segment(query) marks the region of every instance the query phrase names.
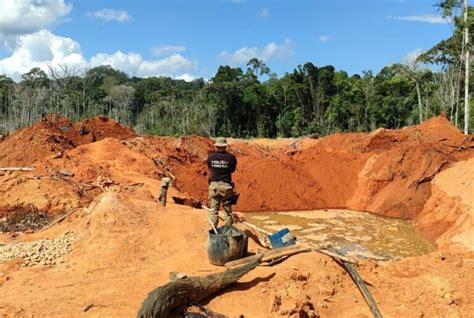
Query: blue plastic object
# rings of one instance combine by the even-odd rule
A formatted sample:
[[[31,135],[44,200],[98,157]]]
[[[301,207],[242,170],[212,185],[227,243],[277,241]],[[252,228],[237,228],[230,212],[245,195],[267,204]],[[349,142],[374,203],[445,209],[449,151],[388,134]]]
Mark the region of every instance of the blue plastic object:
[[[285,228],[273,234],[268,236],[270,242],[273,249],[280,248],[296,244],[296,243],[289,230],[289,229]]]

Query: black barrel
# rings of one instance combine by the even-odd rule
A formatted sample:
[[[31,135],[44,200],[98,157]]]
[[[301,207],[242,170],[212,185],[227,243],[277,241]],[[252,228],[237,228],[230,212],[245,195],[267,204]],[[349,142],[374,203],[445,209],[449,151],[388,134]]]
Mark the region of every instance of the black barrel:
[[[212,230],[209,231],[207,251],[208,251],[208,257],[211,264],[221,266],[230,261],[242,258],[246,254],[248,241],[246,235],[240,230],[233,226],[223,226],[217,229],[217,234]]]

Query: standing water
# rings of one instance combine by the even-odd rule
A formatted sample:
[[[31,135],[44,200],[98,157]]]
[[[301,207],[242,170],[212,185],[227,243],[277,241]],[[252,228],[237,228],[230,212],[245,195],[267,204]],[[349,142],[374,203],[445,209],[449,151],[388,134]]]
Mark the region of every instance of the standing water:
[[[245,215],[248,221],[271,232],[275,232],[284,228],[288,228],[298,241],[316,247],[323,247],[332,249],[340,254],[360,259],[392,260],[425,254],[435,250],[435,245],[426,239],[416,231],[411,221],[382,217],[368,213],[346,210],[333,209],[325,210],[293,212],[249,213]]]

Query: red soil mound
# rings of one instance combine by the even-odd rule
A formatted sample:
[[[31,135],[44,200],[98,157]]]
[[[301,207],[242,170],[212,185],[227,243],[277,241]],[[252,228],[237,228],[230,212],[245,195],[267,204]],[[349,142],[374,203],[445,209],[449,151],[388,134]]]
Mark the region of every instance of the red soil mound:
[[[431,181],[437,173],[449,167],[455,162],[474,156],[474,151],[472,151],[470,137],[466,137],[443,117],[435,117],[419,125],[404,129],[391,131],[383,130],[378,130],[365,137],[360,148],[351,150],[373,154],[359,173],[357,189],[353,197],[348,203],[351,208],[367,210],[381,215],[414,219],[418,215],[426,201],[431,196]]]
[[[0,143],[0,166],[15,166],[32,165],[44,158],[73,148],[80,145],[89,143],[107,138],[114,138],[120,140],[136,137],[136,133],[130,128],[121,125],[117,122],[105,117],[100,116],[94,118],[85,120],[75,124],[65,118],[57,117],[53,120],[40,121],[31,127],[21,129],[8,136],[4,141]]]
[[[8,136],[4,141],[0,143],[0,166],[22,166],[34,164],[43,158],[47,156],[73,148],[75,146],[68,137],[64,135],[58,126],[48,123],[40,122],[33,126],[21,129]]]
[[[103,116],[98,116],[74,124],[71,130],[66,133],[76,146],[101,140],[107,138],[114,138],[118,140],[123,140],[135,137],[137,136],[134,130],[128,127],[123,126],[114,120]]]
[[[78,181],[95,181],[100,176],[106,178],[111,175],[116,176],[116,170],[127,171],[134,168],[134,162],[140,162],[135,165],[141,167],[140,175],[147,175],[145,169],[149,170],[151,174],[156,173],[156,167],[149,159],[136,154],[129,155],[127,147],[116,141],[137,136],[133,130],[105,117],[97,117],[75,124],[65,118],[54,115],[45,118],[31,127],[24,128],[13,133],[0,143],[0,167],[17,166],[32,166],[37,169],[30,173],[6,173],[0,172],[0,207],[19,205],[32,205],[41,210],[46,210],[51,214],[61,213],[71,208],[88,204],[100,191],[84,192],[75,185],[76,180],[68,181],[56,178],[58,171],[67,170],[74,172]],[[109,138],[116,138],[85,149],[77,146]],[[120,162],[113,162],[114,157],[120,158]]]
[[[121,142],[112,138],[108,138],[97,142],[80,146],[74,149],[68,151],[60,158],[47,158],[39,165],[38,170],[48,171],[52,169],[56,171],[65,170],[74,173],[74,177],[81,182],[91,182],[97,180],[98,177],[109,178],[119,182],[130,182],[136,178],[145,178],[149,177],[159,179],[162,173],[150,158],[131,150]]]

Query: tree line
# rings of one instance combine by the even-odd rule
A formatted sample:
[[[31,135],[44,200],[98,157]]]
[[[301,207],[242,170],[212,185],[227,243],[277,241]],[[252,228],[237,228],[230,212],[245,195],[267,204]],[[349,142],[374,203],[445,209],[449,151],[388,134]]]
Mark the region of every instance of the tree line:
[[[29,125],[40,119],[43,113],[59,113],[73,120],[99,115],[105,115],[134,128],[140,133],[168,135],[196,134],[210,136],[223,135],[237,137],[294,137],[311,134],[322,135],[339,132],[369,131],[379,127],[397,128],[418,123],[444,112],[454,125],[464,129],[466,108],[462,106],[468,94],[464,94],[467,89],[472,90],[472,82],[466,86],[464,51],[469,50],[463,38],[465,24],[461,18],[455,18],[455,26],[452,37],[442,41],[413,61],[386,66],[376,74],[371,71],[350,75],[342,70],[336,70],[332,65],[318,66],[310,61],[279,77],[261,60],[252,57],[245,68],[222,65],[209,81],[198,79],[190,82],[163,77],[138,78],[107,66],[99,66],[80,73],[67,67],[51,68],[46,72],[39,68],[34,68],[22,76],[18,83],[4,75],[0,75],[0,133]],[[467,129],[473,132],[472,119]],[[470,17],[468,29],[473,30]],[[439,65],[436,69],[428,66]]]

